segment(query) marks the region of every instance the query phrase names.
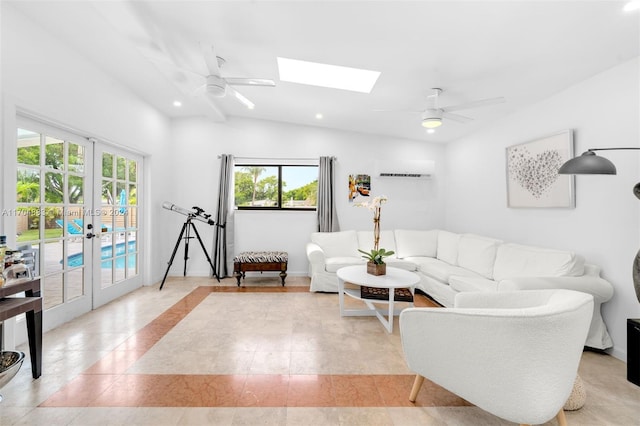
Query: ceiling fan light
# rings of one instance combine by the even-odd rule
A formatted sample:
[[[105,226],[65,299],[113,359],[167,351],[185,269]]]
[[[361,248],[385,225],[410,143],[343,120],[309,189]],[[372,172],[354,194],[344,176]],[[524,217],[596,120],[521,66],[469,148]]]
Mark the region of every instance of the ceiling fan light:
[[[206,86],[206,90],[209,95],[216,97],[224,97],[226,93],[226,87],[222,85],[212,84],[207,84]]]
[[[226,82],[221,77],[213,75],[209,75],[206,79],[206,92],[210,95],[216,97],[224,97],[226,94]]]
[[[427,118],[423,119],[422,124],[422,126],[429,129],[433,129],[438,127],[442,125],[442,121],[441,118],[440,118],[434,117],[436,118]]]

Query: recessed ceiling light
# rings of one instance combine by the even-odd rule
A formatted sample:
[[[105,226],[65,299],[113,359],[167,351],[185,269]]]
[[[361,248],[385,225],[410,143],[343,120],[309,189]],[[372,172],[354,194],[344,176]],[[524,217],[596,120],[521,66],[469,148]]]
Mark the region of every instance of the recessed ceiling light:
[[[280,81],[283,81],[359,92],[364,93],[370,93],[377,80],[381,72],[334,65],[277,57]]]
[[[431,134],[435,133],[435,129],[434,128],[430,128],[425,131],[429,134]]]
[[[623,9],[626,12],[632,11],[640,9],[640,0],[634,0],[627,3],[626,3]]]
[[[323,118],[323,114],[319,113],[316,113],[315,118],[320,120],[321,119]]]
[[[179,101],[177,100],[173,102],[173,105],[176,107],[181,107],[182,105],[183,104]]]

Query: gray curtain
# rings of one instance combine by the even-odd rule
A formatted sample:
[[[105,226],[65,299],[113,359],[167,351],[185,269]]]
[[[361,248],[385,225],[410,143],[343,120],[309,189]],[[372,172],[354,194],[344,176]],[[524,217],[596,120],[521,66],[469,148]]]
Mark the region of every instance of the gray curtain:
[[[214,233],[213,263],[219,276],[224,277],[231,276],[234,245],[233,207],[231,204],[232,200],[234,159],[232,155],[222,154],[220,162],[220,174],[218,194],[217,214],[215,219],[216,225]]]
[[[336,211],[335,196],[336,189],[335,184],[335,179],[336,157],[320,156],[319,168],[318,189],[317,211],[318,231],[323,232],[334,232],[339,231],[339,225]]]

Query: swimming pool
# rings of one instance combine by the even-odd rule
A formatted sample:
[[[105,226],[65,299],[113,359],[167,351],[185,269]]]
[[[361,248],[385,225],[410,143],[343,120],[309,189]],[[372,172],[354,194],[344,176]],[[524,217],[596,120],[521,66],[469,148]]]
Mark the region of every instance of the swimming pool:
[[[120,256],[115,258],[115,269],[125,269],[125,258],[128,258],[127,262],[129,268],[134,268],[136,264],[136,254],[131,252],[136,251],[136,240],[128,241],[128,252],[132,253],[127,256],[121,256],[125,254],[125,242],[118,243],[114,246],[116,251],[115,256]],[[111,269],[111,257],[113,257],[113,245],[106,245],[101,247],[101,259],[109,259],[102,262],[100,267],[106,269]],[[83,253],[77,253],[67,257],[69,267],[83,266]]]

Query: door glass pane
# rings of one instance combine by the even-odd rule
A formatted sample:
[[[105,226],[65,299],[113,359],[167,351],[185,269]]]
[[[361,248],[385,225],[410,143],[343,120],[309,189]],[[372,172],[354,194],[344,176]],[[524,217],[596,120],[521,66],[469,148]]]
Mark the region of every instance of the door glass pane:
[[[73,172],[84,172],[85,156],[85,150],[84,146],[78,144],[70,143],[68,145],[68,169]]]
[[[21,238],[23,236],[18,236],[17,241],[17,249],[21,250],[23,263],[31,270],[32,277],[36,277],[40,276],[40,270],[39,266],[40,262],[40,244],[36,243],[25,243],[26,240]]]
[[[100,228],[102,233],[109,232],[113,232],[113,219],[112,208],[108,207],[102,207],[100,211]]]
[[[130,182],[137,182],[137,162],[132,160],[129,160],[129,176],[128,178]]]
[[[48,136],[45,139],[45,166],[51,168],[59,170],[64,170],[64,141]]]
[[[40,165],[40,142],[41,134],[25,129],[18,129],[17,156],[17,161],[19,164],[34,165]]]
[[[63,174],[59,173],[49,172],[45,172],[45,202],[50,203],[64,203],[63,193],[64,189],[63,178]]]
[[[116,190],[115,194],[117,195],[114,201],[116,201],[113,203],[121,207],[126,207],[127,201],[126,184],[123,182],[118,181],[116,184]]]
[[[70,301],[84,295],[84,268],[79,268],[66,273],[65,275],[67,286],[66,301]]]
[[[114,282],[118,282],[123,280],[126,278],[126,274],[125,270],[126,270],[125,260],[126,256],[119,256],[114,259],[115,264],[114,277]]]
[[[68,181],[68,185],[69,203],[74,204],[84,204],[84,178],[80,176],[74,176],[70,175]]]
[[[113,260],[103,260],[101,263],[101,288],[105,288],[111,286],[113,282],[112,270],[113,270]]]
[[[17,172],[17,183],[16,190],[17,202],[22,203],[36,203],[40,201],[40,177],[39,170],[27,168],[18,167]]]
[[[68,255],[67,260],[69,268],[77,268],[84,265],[85,263],[83,254],[82,245],[74,242],[68,242]]]
[[[101,196],[102,204],[106,204],[113,205],[114,203],[114,196],[113,198],[114,191],[113,186],[113,182],[109,180],[103,180],[102,183],[102,192]]]
[[[128,199],[128,204],[133,205],[137,205],[137,187],[135,184],[131,184],[130,186],[129,184]]]
[[[118,156],[117,159],[117,176],[116,174],[117,179],[126,179],[126,159],[122,157]]]
[[[102,176],[105,177],[113,177],[113,164],[114,158],[112,154],[105,152],[102,156]]]
[[[124,229],[128,230],[129,231],[137,227],[137,208],[133,207],[129,207],[127,210],[127,214],[124,215],[123,220],[124,220],[123,225]]]
[[[45,207],[43,210],[45,215],[39,215],[38,222],[44,218],[44,230],[45,232],[44,239],[58,239],[63,236],[65,227],[64,221],[63,208],[61,207]]]
[[[44,296],[44,302],[43,300],[45,310],[62,304],[63,300],[63,283],[62,279],[63,275],[62,273],[46,276],[44,280],[41,281],[41,285]]]
[[[19,206],[16,210],[16,219],[17,241],[31,241],[41,239],[39,226],[40,214],[40,207],[35,207]]]
[[[63,257],[63,240],[53,240],[55,241],[50,241],[44,244],[44,274],[47,275],[59,271],[63,270],[64,255]],[[60,279],[60,285],[62,282]]]

